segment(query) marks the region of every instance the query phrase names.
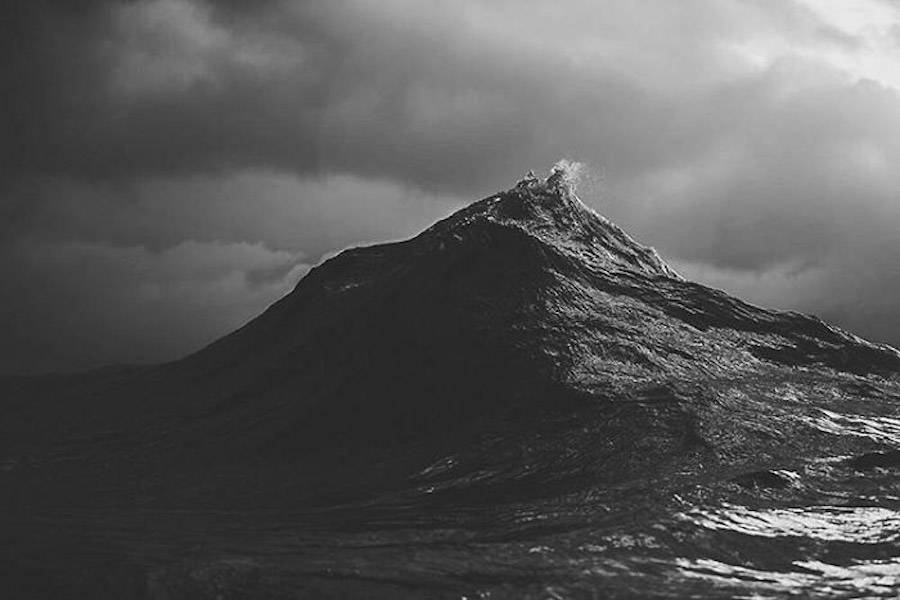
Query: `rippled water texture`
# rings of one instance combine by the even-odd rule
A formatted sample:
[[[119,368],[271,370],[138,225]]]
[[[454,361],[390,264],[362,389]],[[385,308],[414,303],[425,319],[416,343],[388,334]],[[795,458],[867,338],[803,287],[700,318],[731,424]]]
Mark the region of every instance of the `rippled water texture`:
[[[608,503],[610,491],[598,488],[526,502],[482,505],[475,499],[445,507],[430,502],[428,490],[320,512],[91,511],[32,515],[27,522],[15,518],[12,530],[32,546],[7,546],[7,563],[54,570],[54,579],[68,582],[56,597],[77,597],[87,589],[102,597],[197,598],[409,597],[460,598],[894,598],[900,593],[900,487],[894,466],[861,469],[848,457],[827,457],[796,471],[777,471],[755,481],[784,483],[776,494],[764,485],[699,486],[685,495],[658,495],[650,487],[627,502]],[[896,442],[895,420],[849,417],[823,412],[821,420],[810,420],[811,427],[828,428],[832,435],[871,436]],[[49,554],[34,531],[43,531],[58,544]],[[90,573],[90,584],[78,585],[78,573]]]
[[[471,515],[447,513],[410,521],[408,513],[380,513],[389,525],[347,514],[327,528],[314,526],[310,515],[279,515],[260,513],[175,513],[46,515],[27,525],[30,534],[42,527],[58,541],[60,528],[65,522],[73,546],[52,549],[24,548],[25,558],[35,562],[56,560],[54,553],[78,552],[77,564],[64,567],[90,573],[92,592],[114,590],[122,597],[240,597],[287,598],[308,597],[585,598],[618,597],[778,598],[786,596],[835,598],[896,597],[900,579],[900,513],[892,508],[827,506],[753,509],[745,506],[729,505],[672,513],[645,511],[604,516],[610,522],[579,526],[564,514],[533,521],[526,506],[486,512],[480,526],[472,527]],[[85,588],[73,588],[59,591],[59,597],[77,597]],[[73,580],[76,571],[56,571],[57,581]],[[20,547],[15,561],[24,562]]]

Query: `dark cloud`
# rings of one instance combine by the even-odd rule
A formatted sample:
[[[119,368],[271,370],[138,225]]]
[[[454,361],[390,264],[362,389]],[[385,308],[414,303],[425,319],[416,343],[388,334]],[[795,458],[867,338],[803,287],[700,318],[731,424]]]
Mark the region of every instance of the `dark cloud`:
[[[623,169],[635,170],[666,157],[673,146],[698,145],[693,131],[682,128],[680,110],[706,76],[715,79],[727,65],[706,47],[730,20],[755,13],[748,8],[730,15],[741,3],[686,3],[679,11],[665,10],[660,24],[647,20],[649,12],[611,1],[607,14],[588,4],[575,3],[570,11],[509,3],[296,3],[264,4],[256,11],[231,12],[218,5],[182,0],[98,4],[88,11],[55,11],[46,6],[24,17],[34,31],[15,63],[31,82],[16,94],[22,117],[6,143],[19,154],[18,170],[98,178],[187,173],[265,166],[305,173],[342,172],[391,177],[429,187],[476,189],[519,173],[523,162],[552,160],[563,151],[596,156],[603,137]],[[644,143],[650,130],[658,137],[654,146]],[[570,34],[584,49],[566,47]],[[669,27],[685,29],[673,37]]]
[[[9,239],[23,238],[41,241],[97,241],[113,246],[144,246],[156,253],[185,241],[263,244],[295,253],[300,252],[314,260],[331,251],[355,243],[380,241],[413,234],[464,201],[460,198],[430,194],[398,184],[349,176],[331,176],[313,180],[271,171],[253,171],[211,176],[147,178],[127,183],[85,183],[70,179],[33,180],[12,192],[9,215],[5,221]]]
[[[833,2],[742,0],[514,2],[510,0],[331,2],[160,0],[53,2],[14,2],[0,34],[4,117],[0,122],[0,263],[14,285],[3,299],[6,341],[0,352],[31,345],[9,369],[79,366],[114,360],[151,360],[189,350],[255,313],[285,290],[302,266],[348,244],[406,236],[460,204],[508,185],[527,168],[541,168],[564,156],[586,161],[599,181],[583,187],[587,200],[661,250],[688,273],[762,302],[820,313],[880,339],[900,343],[900,318],[886,299],[900,291],[900,277],[889,258],[899,251],[896,165],[900,156],[900,80],[889,67],[900,19],[889,5],[872,0],[854,11],[872,22],[853,25]],[[185,316],[201,304],[207,307],[200,321]],[[61,320],[66,306],[82,307]]]
[[[0,272],[11,285],[0,287],[0,352],[6,372],[81,368],[110,363],[160,361],[180,356],[243,324],[292,288],[309,266],[326,254],[351,245],[412,235],[460,203],[453,198],[429,196],[394,184],[343,176],[311,181],[284,174],[257,172],[217,177],[167,178],[103,185],[54,180],[32,183],[22,194],[21,203],[32,203],[26,218],[0,242]]]
[[[0,265],[7,280],[15,283],[0,288],[0,332],[4,347],[4,370],[14,372],[85,368],[112,362],[125,363],[167,360],[213,340],[224,331],[238,327],[262,306],[288,291],[306,268],[297,256],[281,251],[272,251],[261,245],[185,242],[156,254],[142,247],[113,247],[100,243],[20,242],[5,250]]]

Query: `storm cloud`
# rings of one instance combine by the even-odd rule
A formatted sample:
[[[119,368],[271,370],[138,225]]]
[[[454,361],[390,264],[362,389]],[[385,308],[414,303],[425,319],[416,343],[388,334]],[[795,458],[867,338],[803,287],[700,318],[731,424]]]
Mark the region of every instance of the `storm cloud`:
[[[78,1],[15,2],[8,12],[0,44],[4,110],[0,133],[0,267],[7,285],[0,294],[0,371],[24,372],[175,358],[238,326],[288,290],[309,265],[348,245],[404,237],[466,202],[510,185],[528,168],[544,169],[563,156],[587,162],[591,175],[580,189],[585,200],[659,250],[685,274],[761,303],[818,313],[870,338],[900,345],[900,316],[892,301],[900,290],[899,252],[900,128],[900,13],[887,1],[623,0],[551,2],[475,1],[217,2],[196,0]]]

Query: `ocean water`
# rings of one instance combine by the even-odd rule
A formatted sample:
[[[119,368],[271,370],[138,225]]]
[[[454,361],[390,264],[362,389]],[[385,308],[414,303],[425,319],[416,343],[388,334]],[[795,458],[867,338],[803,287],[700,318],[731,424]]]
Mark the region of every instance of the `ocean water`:
[[[639,478],[617,489],[591,483],[558,489],[552,477],[525,499],[499,498],[473,483],[501,476],[498,470],[462,474],[454,471],[459,461],[450,456],[425,470],[415,486],[361,502],[315,510],[255,510],[251,511],[90,509],[60,511],[46,510],[4,515],[4,587],[13,597],[178,598],[745,598],[894,598],[900,594],[900,463],[889,450],[860,457],[832,456],[810,461],[801,469],[766,471],[724,482],[716,480],[673,488],[654,478]],[[889,418],[846,416],[824,411],[807,425],[841,436],[868,436],[886,444],[899,443],[897,422]],[[466,490],[448,495],[430,481],[443,476],[443,489]]]

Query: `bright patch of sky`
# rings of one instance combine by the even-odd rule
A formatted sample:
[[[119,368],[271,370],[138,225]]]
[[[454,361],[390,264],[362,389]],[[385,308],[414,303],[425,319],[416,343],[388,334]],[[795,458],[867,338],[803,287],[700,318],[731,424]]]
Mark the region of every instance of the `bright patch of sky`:
[[[885,85],[900,89],[900,5],[893,2],[874,0],[797,0],[822,20],[826,25],[847,36],[846,44],[831,44],[818,49],[819,56],[855,79],[871,79]]]

